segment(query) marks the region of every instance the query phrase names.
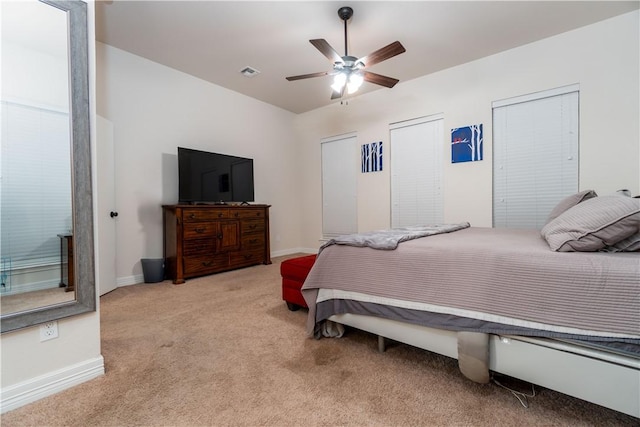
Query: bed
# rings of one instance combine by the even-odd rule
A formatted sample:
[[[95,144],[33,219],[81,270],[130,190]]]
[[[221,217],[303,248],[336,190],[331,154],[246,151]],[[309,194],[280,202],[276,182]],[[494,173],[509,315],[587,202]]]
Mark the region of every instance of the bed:
[[[578,206],[592,217],[595,202],[580,200],[549,221],[547,225],[561,223],[561,234],[575,233],[565,242],[545,226],[542,231],[475,227],[453,224],[453,229],[417,237],[411,233],[397,240],[395,248],[371,246],[370,234],[349,236],[351,240],[332,240],[322,247],[302,289],[309,308],[307,332],[310,337],[330,336],[336,325],[351,326],[374,334],[458,359],[461,372],[474,381],[487,382],[491,372],[501,373],[567,394],[640,418],[640,254],[637,250],[640,200],[626,197],[627,214],[620,214],[606,197],[599,197],[597,203],[618,219],[613,230],[574,233],[577,227],[567,225]],[[589,251],[579,251],[579,239],[590,238]],[[617,250],[614,244],[630,240],[624,250]],[[593,250],[594,239],[599,241],[597,250]],[[620,226],[621,217],[628,227]]]

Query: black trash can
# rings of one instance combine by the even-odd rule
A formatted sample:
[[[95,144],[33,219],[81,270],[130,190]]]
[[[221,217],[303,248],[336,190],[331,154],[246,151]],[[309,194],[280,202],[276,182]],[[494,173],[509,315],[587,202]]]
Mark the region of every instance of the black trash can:
[[[164,280],[164,259],[148,259],[143,258],[141,260],[143,272],[144,280],[145,283],[155,283],[160,282]]]

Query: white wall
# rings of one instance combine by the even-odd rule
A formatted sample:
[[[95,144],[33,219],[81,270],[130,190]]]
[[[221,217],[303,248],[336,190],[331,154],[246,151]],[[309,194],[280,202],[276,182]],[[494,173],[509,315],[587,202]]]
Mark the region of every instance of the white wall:
[[[303,151],[298,172],[305,190],[301,195],[305,225],[301,245],[305,247],[318,247],[321,229],[320,138],[354,131],[358,133],[358,145],[381,140],[385,143],[385,156],[389,153],[389,124],[396,122],[443,112],[445,124],[444,177],[445,222],[469,221],[473,226],[492,226],[492,116],[491,105],[493,101],[576,83],[580,84],[580,189],[594,189],[601,195],[613,193],[618,189],[627,188],[634,194],[640,194],[639,93],[639,12],[624,15],[410,81],[400,83],[392,89],[383,89],[349,100],[349,105],[334,104],[296,117],[296,132]],[[383,172],[362,174],[358,178],[358,219],[360,231],[390,227],[390,171],[387,157]],[[484,123],[484,161],[450,164],[450,128]],[[354,167],[359,168],[359,158],[354,158]]]
[[[39,327],[36,326],[2,334],[0,338],[2,405],[3,412],[72,386],[104,373],[104,365],[100,350],[100,320],[99,311],[58,320],[59,337],[50,341],[40,342]],[[91,42],[95,39],[94,14],[94,4],[88,1],[89,73],[91,104],[91,121],[95,124],[95,45]],[[95,126],[91,125],[91,140],[95,142]]]
[[[300,209],[297,199],[300,187],[297,182],[297,152],[292,130],[294,114],[104,44],[98,43],[98,113],[114,124],[116,208],[119,213],[117,220],[117,277],[120,284],[134,283],[141,275],[140,258],[163,257],[162,204],[172,204],[178,202],[177,146],[253,158],[254,164],[256,203],[270,204],[271,250],[275,255],[299,246]]]

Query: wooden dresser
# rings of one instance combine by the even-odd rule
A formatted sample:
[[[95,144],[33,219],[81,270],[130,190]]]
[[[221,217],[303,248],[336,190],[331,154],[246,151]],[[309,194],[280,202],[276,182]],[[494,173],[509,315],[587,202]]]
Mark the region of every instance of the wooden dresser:
[[[183,284],[186,278],[200,276],[258,264],[271,264],[269,234],[269,205],[163,205],[165,273],[167,277],[172,279],[174,284]]]

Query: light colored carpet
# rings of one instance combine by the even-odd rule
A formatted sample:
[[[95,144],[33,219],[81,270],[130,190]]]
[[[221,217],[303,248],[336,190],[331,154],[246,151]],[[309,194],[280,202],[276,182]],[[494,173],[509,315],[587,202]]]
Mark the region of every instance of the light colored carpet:
[[[377,352],[377,337],[350,329],[344,338],[313,340],[305,337],[306,310],[289,312],[281,298],[280,262],[288,257],[279,257],[273,263],[191,280],[177,286],[168,282],[122,287],[101,298],[102,350],[106,365],[106,375],[3,415],[1,426],[338,426],[639,426],[639,420],[550,390],[540,389],[527,410],[507,391],[495,385],[482,385],[471,382],[460,374],[455,360],[397,343],[390,344],[385,354]]]

